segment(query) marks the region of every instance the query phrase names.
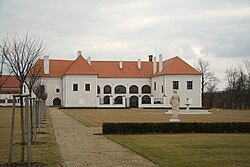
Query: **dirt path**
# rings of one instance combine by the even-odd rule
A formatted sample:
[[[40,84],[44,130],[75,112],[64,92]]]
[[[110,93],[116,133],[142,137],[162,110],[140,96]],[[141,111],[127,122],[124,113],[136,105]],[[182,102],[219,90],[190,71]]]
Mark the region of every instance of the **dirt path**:
[[[63,166],[72,167],[80,167],[85,166],[102,167],[106,166],[111,167],[111,166],[132,167],[136,166],[147,167],[157,166],[148,160],[114,142],[101,135],[93,135],[96,134],[101,133],[101,128],[92,127],[90,128],[85,126],[71,117],[56,108],[50,108],[50,112],[52,119],[53,126],[57,142],[64,162]]]

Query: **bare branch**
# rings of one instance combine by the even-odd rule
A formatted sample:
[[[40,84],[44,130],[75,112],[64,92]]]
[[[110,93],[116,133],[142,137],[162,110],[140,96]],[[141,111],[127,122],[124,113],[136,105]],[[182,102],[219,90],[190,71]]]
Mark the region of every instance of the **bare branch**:
[[[45,55],[46,48],[43,41],[35,36],[29,36],[28,31],[22,39],[18,34],[11,35],[13,36],[7,35],[7,37],[3,38],[1,47],[0,52],[6,60],[7,63],[12,70],[15,75],[17,79],[20,83],[20,87],[21,87],[22,87],[25,82],[27,77],[30,73],[37,60],[42,56]],[[21,88],[20,88],[21,94],[22,92]]]
[[[211,84],[212,82],[214,83],[219,82],[219,81],[215,74],[211,69],[210,63],[202,58],[199,58],[197,64],[195,64],[195,67],[198,71],[202,73],[201,83],[202,93],[202,107],[204,104],[204,93],[206,87],[207,89],[207,85]]]

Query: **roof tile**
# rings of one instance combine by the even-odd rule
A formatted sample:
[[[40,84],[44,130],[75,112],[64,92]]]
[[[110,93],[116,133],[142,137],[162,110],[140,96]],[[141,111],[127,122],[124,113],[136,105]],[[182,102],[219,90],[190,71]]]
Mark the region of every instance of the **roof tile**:
[[[158,68],[159,64],[157,61],[157,72],[153,75],[153,62],[141,62],[141,69],[138,70],[137,61],[123,61],[123,67],[121,70],[119,67],[119,61],[92,61],[90,66],[87,61],[81,56],[77,56],[79,57],[75,60],[55,60],[49,59],[49,65],[50,73],[46,76],[43,72],[43,76],[54,77],[61,77],[66,74],[98,74],[98,77],[109,78],[144,78],[161,75],[175,75],[173,74],[180,75],[201,75],[201,73],[192,67],[184,61],[179,57],[177,56],[167,60],[163,61],[163,69],[159,74]],[[37,61],[43,67],[43,58]]]
[[[88,63],[80,54],[77,59],[74,61],[66,72],[65,74],[97,74],[97,73]]]

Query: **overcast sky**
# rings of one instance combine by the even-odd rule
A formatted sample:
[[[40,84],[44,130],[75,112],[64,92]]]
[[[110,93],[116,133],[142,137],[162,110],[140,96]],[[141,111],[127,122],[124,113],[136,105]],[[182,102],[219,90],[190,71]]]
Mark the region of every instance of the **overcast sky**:
[[[75,59],[77,50],[82,50],[84,57],[90,57],[94,60],[136,60],[140,58],[147,61],[149,53],[157,56],[162,53],[165,60],[178,55],[192,66],[199,57],[203,57],[210,62],[213,69],[221,81],[219,88],[225,87],[224,74],[225,69],[229,67],[241,64],[244,58],[250,57],[250,0],[191,0],[187,1],[181,0],[101,0],[41,0],[37,1],[31,0],[0,0],[0,38],[12,33],[24,34],[28,30],[30,34],[35,34],[43,39],[48,45],[47,52],[51,58],[64,59]]]

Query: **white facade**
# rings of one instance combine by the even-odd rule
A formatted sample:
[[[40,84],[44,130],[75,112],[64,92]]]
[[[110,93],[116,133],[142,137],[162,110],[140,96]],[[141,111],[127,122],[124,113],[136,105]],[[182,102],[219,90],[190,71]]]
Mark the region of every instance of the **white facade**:
[[[46,102],[47,105],[51,106],[53,105],[53,101],[55,98],[59,98],[62,102],[63,96],[62,97],[63,93],[63,90],[62,83],[63,85],[62,78],[56,77],[42,77],[42,81],[41,83],[45,85],[45,91],[48,95]],[[59,89],[59,92],[56,91]]]
[[[170,100],[173,89],[173,81],[179,81],[179,86],[178,93],[180,97],[180,106],[185,108],[187,100],[186,98],[189,98],[190,107],[201,107],[201,79],[199,75],[165,75],[165,86],[166,92],[171,92],[165,95],[168,97],[166,98]],[[192,89],[187,89],[187,81],[191,81],[193,82],[193,86]],[[169,105],[170,107],[169,100],[167,102],[168,107]]]
[[[48,94],[47,105],[52,106],[54,98],[58,98],[61,100],[61,104],[65,107],[122,107],[130,107],[130,97],[134,96],[138,97],[138,107],[170,107],[169,100],[171,97],[173,89],[173,81],[179,81],[179,86],[178,93],[180,96],[181,101],[180,106],[185,107],[187,102],[187,98],[189,98],[190,107],[201,107],[201,98],[200,75],[163,75],[150,78],[98,78],[97,75],[66,75],[62,78],[46,77],[42,79],[45,85],[45,90]],[[121,96],[124,98],[125,104],[119,105],[114,105],[115,101],[114,101],[117,96]],[[115,93],[115,88],[120,85],[124,86],[126,89],[126,93]],[[143,96],[150,96],[151,104],[142,104],[141,100]],[[142,87],[146,85],[151,87],[151,93],[142,93]],[[110,96],[110,105],[105,105],[103,100],[105,96]],[[135,85],[138,89],[138,93],[130,93],[130,87]],[[111,93],[104,93],[104,87],[108,85],[111,87]],[[193,85],[192,89],[187,89],[187,81],[192,81]],[[73,91],[73,84],[78,84],[78,91]],[[85,87],[86,83],[90,85],[90,91],[85,91]],[[98,85],[100,89],[100,93],[96,90]],[[56,90],[59,89],[59,92]]]
[[[97,97],[97,75],[65,75],[63,80],[63,84],[65,89],[63,90],[65,99],[63,99],[63,103],[65,107],[96,107],[97,101],[96,103]],[[75,91],[73,89],[73,84],[79,85],[77,86],[79,90]],[[89,91],[85,90],[86,88],[86,84],[88,84],[90,85],[90,89]]]
[[[176,88],[180,97],[180,107],[186,107],[186,103],[190,103],[190,107],[201,107],[201,74],[178,57],[173,58],[166,61],[162,62],[162,56],[160,56],[158,66],[155,57],[153,62],[150,60],[146,63],[139,60],[135,62],[122,62],[124,61],[110,62],[107,67],[105,62],[91,62],[90,57],[87,62],[80,54],[76,60],[71,62],[67,61],[67,66],[61,74],[53,73],[57,75],[57,78],[50,74],[52,68],[49,67],[50,63],[46,58],[44,65],[46,70],[47,76],[42,77],[42,82],[45,86],[45,90],[48,94],[47,105],[61,105],[65,107],[143,107],[153,107],[157,108],[164,107],[170,107],[169,101],[173,91]],[[180,66],[185,67],[181,70],[177,70]],[[56,66],[58,62],[54,61],[54,65]]]

